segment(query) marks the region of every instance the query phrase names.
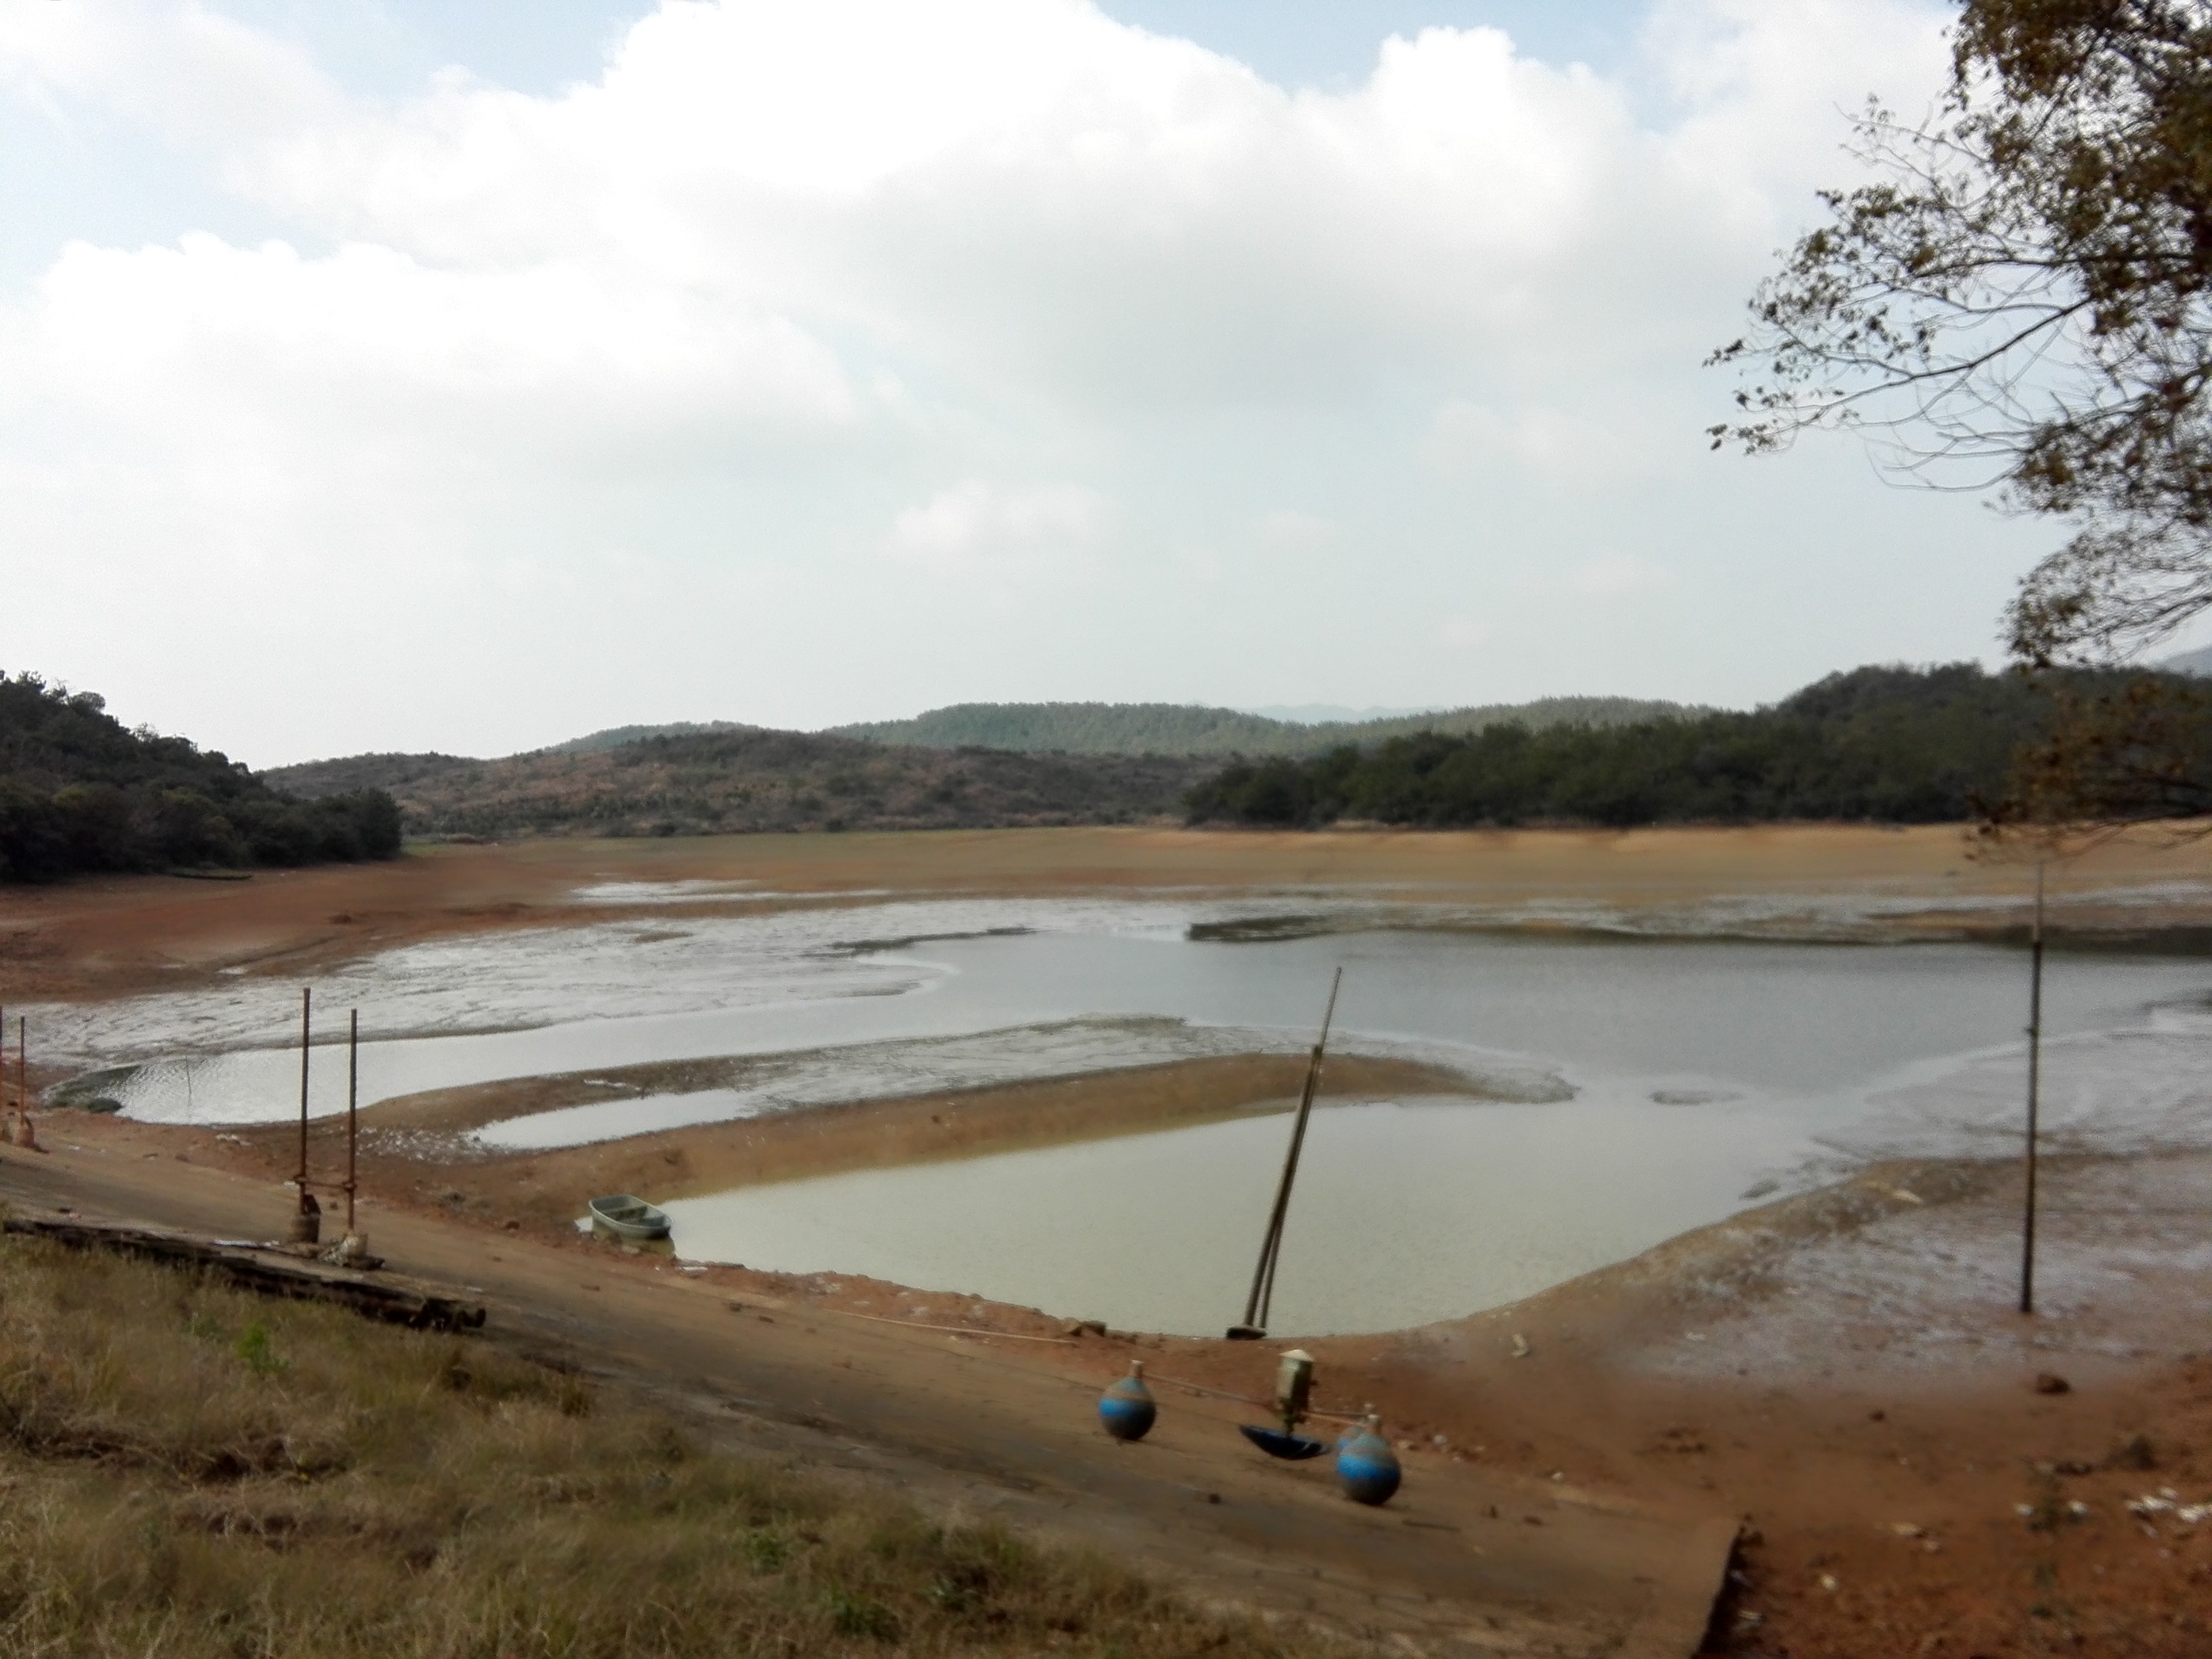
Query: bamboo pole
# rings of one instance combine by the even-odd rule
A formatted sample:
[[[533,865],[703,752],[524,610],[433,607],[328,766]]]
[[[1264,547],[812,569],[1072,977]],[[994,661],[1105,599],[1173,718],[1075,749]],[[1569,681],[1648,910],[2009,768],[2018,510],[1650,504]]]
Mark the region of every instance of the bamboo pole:
[[[309,1214],[308,1158],[308,1134],[312,988],[303,987],[301,1006],[301,1042],[297,1182],[300,1213]]]
[[[1242,1323],[1230,1331],[1231,1337],[1256,1338],[1264,1332],[1267,1314],[1271,1309],[1273,1282],[1290,1197],[1301,1156],[1303,1144],[1322,1066],[1325,1047],[1341,981],[1341,967],[1335,971],[1319,1036],[1314,1045],[1286,1157]]]
[[[2031,942],[2031,986],[2027,1082],[2027,1109],[2022,1254],[2019,1311],[2025,1316],[2033,1313],[2033,1280],[2037,1212],[2039,1120],[2039,1052],[2045,939],[2044,935],[2045,862],[2039,859],[2036,865],[2036,881]]]
[[[357,1091],[358,1010],[349,1012],[347,1169],[345,1187],[346,1202],[345,1235],[349,1238],[356,1234],[356,1195],[357,1188]]]

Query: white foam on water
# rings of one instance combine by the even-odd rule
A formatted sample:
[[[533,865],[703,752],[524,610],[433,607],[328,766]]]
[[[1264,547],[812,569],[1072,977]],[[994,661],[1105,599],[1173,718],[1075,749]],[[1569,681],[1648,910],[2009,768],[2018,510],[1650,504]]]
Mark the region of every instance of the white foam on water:
[[[2052,1036],[2042,1043],[2038,1092],[2040,1145],[2051,1152],[2113,1155],[2212,1149],[2212,1009],[2167,1006],[2140,1025]],[[1841,1152],[1864,1159],[1900,1156],[1984,1158],[2010,1156],[2025,1144],[2027,1050],[2024,1041],[1962,1056],[1922,1064],[1891,1085],[1869,1090],[1856,1121],[1822,1137]]]

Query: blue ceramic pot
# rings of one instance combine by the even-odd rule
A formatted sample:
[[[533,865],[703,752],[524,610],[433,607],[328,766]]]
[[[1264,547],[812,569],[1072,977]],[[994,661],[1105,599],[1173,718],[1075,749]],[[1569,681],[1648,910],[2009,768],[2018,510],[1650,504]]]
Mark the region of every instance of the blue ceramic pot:
[[[1398,1457],[1379,1431],[1379,1421],[1371,1416],[1361,1428],[1339,1443],[1336,1463],[1337,1476],[1346,1495],[1354,1501],[1372,1506],[1384,1504],[1398,1491],[1402,1478]]]
[[[1102,1425],[1109,1434],[1118,1440],[1134,1442],[1142,1438],[1155,1424],[1158,1407],[1142,1376],[1143,1362],[1133,1362],[1130,1375],[1110,1384],[1099,1399],[1098,1412]]]

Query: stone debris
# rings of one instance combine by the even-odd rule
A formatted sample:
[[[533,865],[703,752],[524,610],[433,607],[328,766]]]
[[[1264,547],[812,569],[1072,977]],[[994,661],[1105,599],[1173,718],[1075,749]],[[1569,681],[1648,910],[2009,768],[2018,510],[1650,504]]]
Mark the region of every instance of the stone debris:
[[[2212,1518],[2212,1500],[2195,1504],[2184,1504],[2174,1488],[2162,1487],[2156,1492],[2129,1500],[2125,1506],[2129,1512],[2142,1518],[2170,1514],[2179,1524],[2193,1526]]]

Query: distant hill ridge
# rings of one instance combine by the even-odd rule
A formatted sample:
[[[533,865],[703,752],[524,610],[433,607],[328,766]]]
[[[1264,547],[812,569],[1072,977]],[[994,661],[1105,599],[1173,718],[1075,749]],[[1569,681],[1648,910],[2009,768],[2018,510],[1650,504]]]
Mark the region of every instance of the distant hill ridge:
[[[415,835],[495,836],[514,834],[673,834],[975,827],[1179,821],[1186,793],[1231,757],[1293,758],[1414,732],[1468,732],[1516,723],[1536,731],[1564,723],[1607,726],[1686,715],[1682,705],[1625,699],[1559,697],[1535,703],[1313,726],[1220,708],[1169,704],[974,704],[935,710],[915,719],[804,734],[724,721],[624,726],[496,761],[434,753],[374,753],[274,769],[260,775],[268,785],[307,799],[363,790],[389,792]]]
[[[1197,757],[1075,756],[932,749],[877,744],[842,736],[741,728],[646,737],[609,745],[550,749],[489,761],[438,755],[368,755],[277,769],[261,776],[293,793],[313,796],[369,787],[386,789],[399,802],[413,835],[496,838],[517,834],[614,836],[983,828],[1177,821],[1185,793],[1218,763]]]
[[[935,709],[906,720],[859,723],[834,728],[828,733],[901,746],[1079,754],[1256,756],[1309,755],[1347,743],[1364,744],[1425,731],[1464,735],[1508,724],[1536,732],[1566,725],[1607,726],[1703,716],[1709,708],[1663,701],[1613,697],[1562,696],[1516,704],[1486,705],[1355,722],[1302,723],[1219,708],[1181,704],[1073,702],[959,704]]]
[[[763,729],[745,723],[717,720],[703,722],[682,721],[657,725],[629,725],[607,728],[536,751],[549,754],[587,753],[658,738],[705,736]]]
[[[1829,676],[1770,706],[1739,714],[1627,699],[1565,698],[1316,728],[1186,705],[969,704],[884,726],[817,734],[735,727],[571,745],[489,761],[434,755],[370,755],[272,770],[261,780],[298,797],[389,791],[415,835],[477,836],[874,830],[1192,822],[1304,828],[1350,820],[1426,828],[1545,823],[1627,826],[1661,822],[1962,821],[2004,789],[2016,745],[2043,732],[2051,712],[2047,688],[1966,663],[1927,667],[1875,666]],[[2074,684],[2100,695],[2129,682],[2127,675],[2075,673]]]

